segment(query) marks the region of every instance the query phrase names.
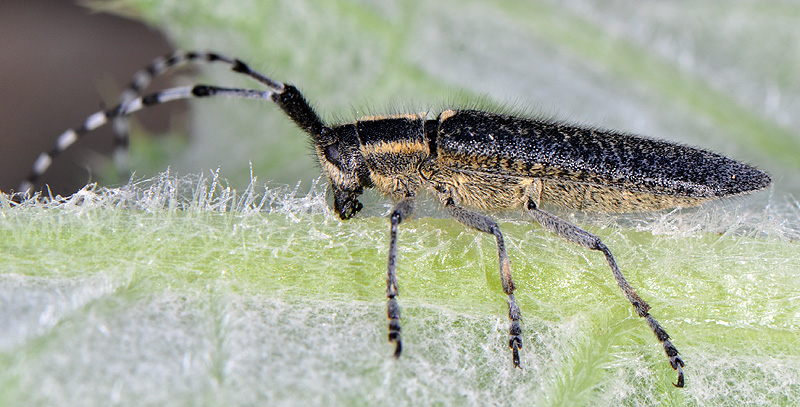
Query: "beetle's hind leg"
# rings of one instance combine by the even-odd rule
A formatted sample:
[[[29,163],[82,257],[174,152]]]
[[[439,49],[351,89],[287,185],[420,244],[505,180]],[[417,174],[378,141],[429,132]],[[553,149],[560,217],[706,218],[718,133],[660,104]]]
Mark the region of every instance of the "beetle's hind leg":
[[[673,369],[678,372],[676,387],[684,387],[683,362],[677,350],[670,340],[669,336],[656,320],[648,312],[650,307],[645,301],[641,299],[623,275],[610,251],[598,237],[553,215],[539,209],[533,200],[529,199],[525,210],[541,225],[553,233],[574,243],[589,249],[601,251],[605,256],[614,277],[623,293],[632,305],[639,316],[645,319],[657,338],[662,344],[666,355]]]
[[[454,200],[450,197],[445,199],[445,206],[451,216],[464,225],[482,232],[494,235],[496,240],[503,291],[507,294],[508,314],[510,320],[509,337],[509,346],[512,351],[514,367],[520,367],[520,361],[519,350],[523,347],[522,332],[520,322],[521,314],[513,292],[515,288],[502,234],[497,223],[488,216],[466,209],[455,204]]]

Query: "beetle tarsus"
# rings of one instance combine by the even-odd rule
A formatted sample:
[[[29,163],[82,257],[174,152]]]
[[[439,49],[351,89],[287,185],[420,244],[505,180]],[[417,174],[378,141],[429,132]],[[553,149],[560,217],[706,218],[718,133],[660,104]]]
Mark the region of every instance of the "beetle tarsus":
[[[390,336],[389,342],[394,342],[396,346],[393,354],[396,360],[400,358],[402,351],[402,341],[399,333],[396,333],[396,336],[392,337],[392,334],[388,335]]]

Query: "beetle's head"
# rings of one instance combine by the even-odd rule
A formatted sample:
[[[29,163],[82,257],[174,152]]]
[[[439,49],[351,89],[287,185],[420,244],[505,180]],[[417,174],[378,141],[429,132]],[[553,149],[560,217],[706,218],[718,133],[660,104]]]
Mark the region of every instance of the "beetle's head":
[[[362,194],[365,186],[371,186],[363,180],[369,180],[363,158],[359,150],[359,143],[355,133],[355,127],[351,124],[331,128],[325,128],[320,137],[314,140],[316,153],[322,172],[329,178],[334,197],[334,211],[343,219],[349,219],[362,209],[363,205],[358,201],[357,197]]]
[[[322,171],[330,181],[334,196],[334,208],[337,214],[343,219],[348,219],[352,217],[362,208],[362,204],[358,202],[357,197],[363,192],[363,188],[371,186],[363,158],[359,150],[359,142],[354,124],[348,124],[332,127],[327,126],[314,111],[296,87],[289,84],[283,84],[283,89],[272,94],[272,100],[302,129],[310,136]]]

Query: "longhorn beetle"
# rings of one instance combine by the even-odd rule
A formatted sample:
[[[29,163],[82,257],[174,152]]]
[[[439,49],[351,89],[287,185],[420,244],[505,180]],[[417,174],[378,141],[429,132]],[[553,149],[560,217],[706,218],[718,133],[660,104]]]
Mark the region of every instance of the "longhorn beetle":
[[[455,220],[468,227],[492,235],[496,241],[502,285],[507,300],[510,323],[508,343],[515,368],[520,366],[519,350],[523,347],[520,310],[514,296],[515,288],[503,236],[497,223],[482,211],[520,208],[546,229],[571,242],[603,254],[620,289],[639,317],[644,318],[662,345],[671,367],[678,372],[677,387],[684,387],[684,363],[666,331],[649,312],[650,306],[640,298],[621,272],[610,250],[598,237],[539,208],[542,201],[569,209],[617,212],[655,210],[696,205],[708,200],[748,193],[766,188],[772,182],[768,174],[754,167],[703,149],[612,131],[477,110],[445,110],[433,119],[422,113],[365,117],[350,123],[324,124],[296,87],[269,78],[253,70],[241,60],[203,52],[179,52],[155,60],[145,69],[137,73],[116,107],[90,115],[81,126],[62,133],[53,149],[38,156],[29,177],[19,188],[27,196],[56,156],[80,137],[110,121],[115,121],[117,151],[125,151],[128,143],[127,115],[144,108],[175,100],[221,96],[272,101],[309,136],[323,174],[330,180],[335,210],[342,220],[351,218],[363,208],[357,197],[370,187],[395,200],[390,216],[390,233],[386,282],[388,339],[395,344],[394,357],[400,357],[402,349],[397,273],[397,234],[399,225],[413,215],[417,195],[425,189],[433,193]],[[174,66],[187,62],[221,63],[267,87],[263,90],[199,85],[171,88],[145,96],[139,95],[154,77]]]

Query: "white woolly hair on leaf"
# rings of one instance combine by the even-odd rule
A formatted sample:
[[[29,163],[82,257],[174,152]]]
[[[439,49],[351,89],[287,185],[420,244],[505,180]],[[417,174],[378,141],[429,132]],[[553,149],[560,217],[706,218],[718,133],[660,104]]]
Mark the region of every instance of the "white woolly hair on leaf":
[[[221,403],[239,405],[271,400],[283,405],[301,404],[297,391],[316,404],[344,404],[353,399],[414,405],[517,405],[523,398],[527,403],[647,405],[668,393],[703,404],[732,399],[772,402],[796,400],[800,377],[800,358],[795,351],[798,330],[795,260],[800,253],[790,238],[797,225],[775,214],[797,211],[797,201],[731,215],[726,205],[618,218],[563,215],[601,236],[617,257],[625,275],[653,307],[651,313],[665,326],[686,362],[687,389],[670,389],[673,376],[657,342],[620,294],[601,256],[561,241],[520,216],[498,216],[506,238],[523,318],[522,370],[512,368],[507,342],[505,299],[498,276],[494,240],[464,228],[449,218],[424,213],[400,226],[399,276],[405,350],[398,361],[386,341],[385,272],[389,225],[385,217],[368,215],[342,222],[326,204],[326,183],[271,187],[254,179],[240,192],[216,172],[181,177],[169,172],[114,188],[90,185],[68,197],[37,198],[13,205],[6,195],[0,198],[2,241],[0,350],[5,354],[1,398],[12,403],[43,402],[102,405],[109,397],[119,405]]]

